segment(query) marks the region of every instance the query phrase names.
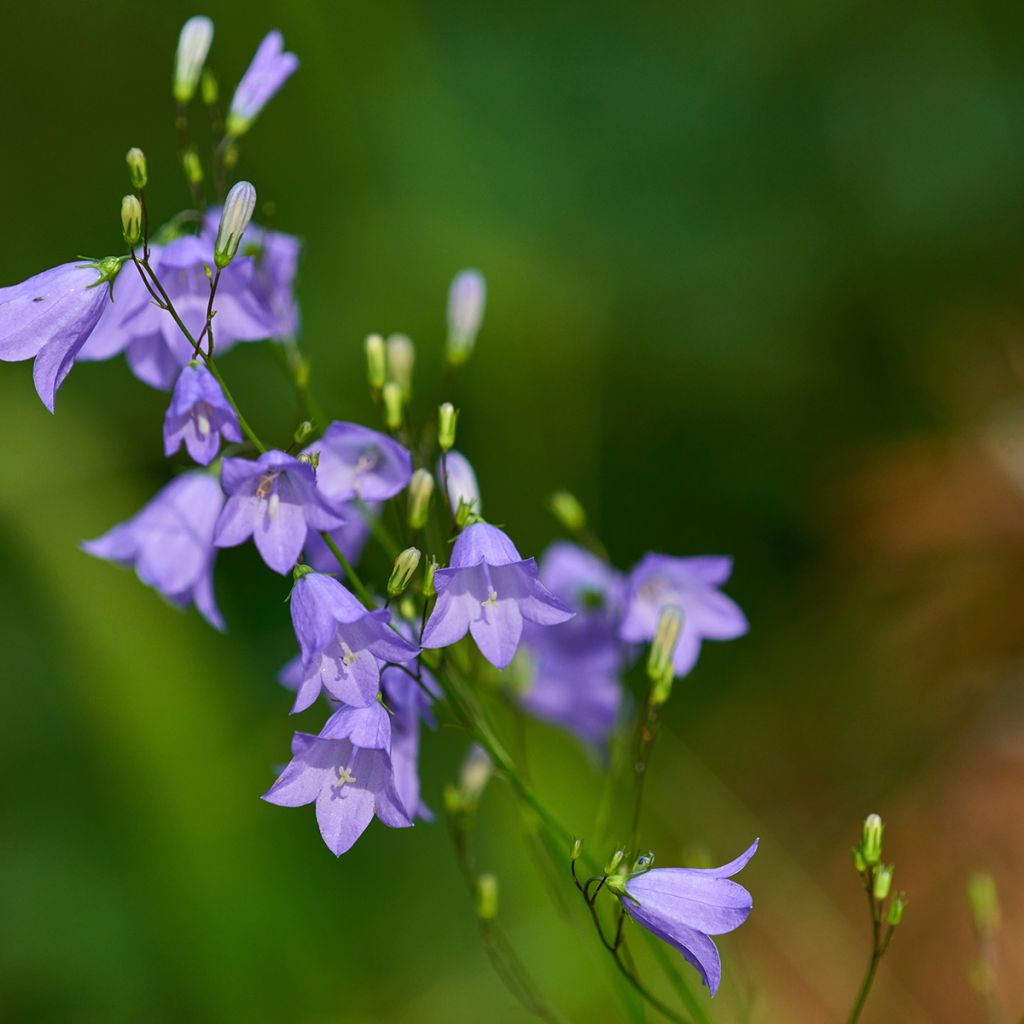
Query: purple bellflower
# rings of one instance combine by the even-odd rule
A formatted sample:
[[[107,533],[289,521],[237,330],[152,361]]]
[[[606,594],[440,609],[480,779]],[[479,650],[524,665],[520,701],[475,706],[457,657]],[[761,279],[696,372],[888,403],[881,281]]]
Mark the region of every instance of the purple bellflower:
[[[229,497],[217,522],[214,541],[218,547],[231,547],[242,543],[252,536],[258,551],[268,566],[283,575],[290,571],[298,559],[310,530],[330,530],[342,525],[342,518],[328,507],[318,490],[313,467],[281,451],[272,450],[263,453],[255,461],[239,458],[225,458],[222,463],[221,483]]]
[[[302,668],[293,713],[304,710],[313,704],[323,688],[334,699],[352,707],[365,707],[375,703],[380,687],[380,662],[404,663],[416,657],[418,649],[388,626],[390,614],[387,610],[369,611],[338,581],[324,574],[307,572],[296,581],[290,600],[292,622],[300,647]],[[299,674],[292,668],[291,679]]]
[[[293,736],[292,759],[263,799],[281,806],[296,807],[315,802],[317,820],[324,843],[338,857],[351,848],[375,816],[388,827],[408,827],[413,824],[398,794],[388,749],[390,729],[386,711],[378,705],[363,709],[342,708],[331,717],[318,737],[299,732]]]
[[[67,263],[43,272],[16,285],[0,288],[0,361],[13,362],[34,358],[33,378],[38,395],[48,410],[53,412],[56,393],[81,350],[101,319],[111,292],[107,285],[118,276],[123,260],[115,257],[90,263]]]
[[[164,454],[170,456],[184,444],[193,460],[202,465],[208,465],[218,455],[221,436],[227,441],[241,442],[242,436],[236,413],[226,398],[220,384],[209,370],[197,363],[190,363],[182,370],[174,389],[164,422]]]
[[[382,501],[392,497],[406,487],[412,474],[412,459],[409,451],[386,435],[354,423],[332,422],[319,440],[305,450],[305,454],[318,456],[317,481],[320,491],[333,506],[358,498],[364,501]]]
[[[196,356],[193,348],[168,312],[154,304],[137,273],[131,285],[99,323],[94,341],[79,354],[79,360],[107,359],[123,351],[131,370],[142,381],[160,390],[170,390],[182,368]],[[210,288],[204,267],[214,265],[214,237],[206,235],[184,236],[150,252],[154,269],[181,318],[196,339],[205,327]],[[275,335],[275,318],[254,287],[256,268],[252,257],[238,257],[222,270],[217,293],[214,327],[216,351],[221,354],[240,342],[265,340]]]
[[[271,31],[262,41],[234,93],[228,113],[226,124],[228,134],[237,137],[245,133],[270,99],[276,94],[299,65],[298,57],[291,53],[283,52],[284,44],[283,37],[279,31]]]
[[[392,666],[383,669],[381,680],[383,692],[388,705],[393,711],[391,742],[391,758],[397,790],[404,806],[413,818],[432,820],[434,815],[421,799],[419,772],[420,725],[421,716],[432,722],[429,710],[424,707],[426,698],[416,682],[400,669]]]
[[[541,583],[534,558],[523,560],[510,539],[498,528],[479,521],[463,530],[455,542],[449,567],[435,573],[437,601],[425,628],[422,644],[426,648],[447,647],[459,641],[468,631],[486,659],[500,670],[511,662],[520,642],[524,619],[539,625],[548,626],[567,621],[575,614]]]
[[[619,676],[624,663],[624,647],[617,637],[626,588],[621,574],[585,549],[567,541],[550,545],[540,561],[540,581],[557,597],[577,613],[573,620],[543,629],[528,624],[524,631],[524,641],[534,668],[532,681],[519,696],[521,705],[534,716],[564,727],[590,743],[602,743],[616,725],[623,697]]]
[[[132,518],[114,527],[100,538],[82,543],[83,549],[93,555],[125,565],[133,565],[140,580],[157,590],[173,603],[181,607],[194,603],[205,619],[216,628],[223,629],[224,624],[214,598],[212,574],[216,550],[213,543],[214,528],[225,500],[216,477],[204,472],[192,471],[175,478]]]
[[[357,562],[364,548],[370,532],[370,525],[364,515],[375,516],[379,508],[377,503],[361,508],[350,502],[332,506],[336,512],[344,517],[345,521],[341,527],[328,532],[331,538],[348,561],[353,564]],[[316,571],[327,573],[339,571],[339,564],[337,558],[319,534],[311,531],[307,536],[304,552],[305,559]]]
[[[646,642],[654,637],[662,609],[673,604],[682,612],[682,628],[674,658],[674,672],[677,677],[686,675],[697,661],[702,640],[729,640],[744,635],[748,629],[747,619],[741,609],[717,588],[728,580],[732,569],[732,559],[725,556],[706,556],[682,558],[648,554],[633,568],[628,581],[627,611],[619,635],[628,643]]]
[[[720,955],[710,936],[731,932],[745,922],[752,909],[752,896],[743,886],[728,880],[745,866],[757,850],[758,839],[735,860],[721,867],[708,869],[669,868],[648,870],[625,880],[623,888],[621,876],[608,886],[619,895],[624,909],[634,920],[659,938],[676,948],[699,973],[714,997],[721,978]]]
[[[442,483],[447,494],[453,516],[457,515],[461,504],[478,516],[482,513],[482,502],[476,475],[468,459],[458,451],[452,449],[437,462],[437,477]]]

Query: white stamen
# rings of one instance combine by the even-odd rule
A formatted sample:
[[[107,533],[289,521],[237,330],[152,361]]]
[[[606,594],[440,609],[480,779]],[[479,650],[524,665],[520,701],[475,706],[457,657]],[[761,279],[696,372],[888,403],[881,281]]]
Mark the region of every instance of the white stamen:
[[[268,500],[267,512],[269,519],[274,519],[279,509],[280,502],[278,493],[276,491],[271,494]]]

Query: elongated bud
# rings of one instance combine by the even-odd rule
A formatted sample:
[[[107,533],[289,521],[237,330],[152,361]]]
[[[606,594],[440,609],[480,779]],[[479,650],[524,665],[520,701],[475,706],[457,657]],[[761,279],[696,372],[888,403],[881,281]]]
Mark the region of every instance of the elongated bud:
[[[380,334],[369,334],[365,341],[365,348],[367,363],[367,376],[372,391],[377,392],[381,391],[387,379],[385,344]]]
[[[426,564],[423,588],[424,596],[429,598],[436,595],[435,578],[435,574],[438,567],[438,562],[432,555]]]
[[[434,478],[426,469],[418,469],[412,475],[409,486],[409,498],[408,521],[409,527],[414,530],[421,530],[426,525],[429,515],[430,504],[434,489]]]
[[[648,656],[647,667],[647,674],[652,683],[651,700],[652,704],[659,705],[665,703],[670,693],[674,675],[674,658],[682,627],[682,612],[676,605],[668,605],[662,609]]]
[[[246,181],[240,181],[231,188],[224,203],[214,251],[215,262],[218,268],[222,269],[230,263],[235,255],[243,235],[251,220],[256,200],[256,191],[253,185]]]
[[[484,279],[478,270],[459,271],[451,283],[448,301],[448,333],[446,349],[446,359],[450,365],[456,366],[465,362],[471,354],[482,322],[486,298],[486,287]]]
[[[610,875],[616,872],[619,866],[623,860],[625,855],[625,851],[621,849],[617,849],[613,854],[605,866],[605,874]]]
[[[859,848],[854,848],[852,852],[855,869],[859,874],[863,874],[867,869],[867,865],[862,852]]]
[[[301,445],[305,444],[313,434],[315,430],[313,423],[307,420],[300,423],[293,434],[293,438],[296,444]]]
[[[415,362],[415,349],[413,343],[405,334],[394,334],[388,337],[386,345],[386,361],[388,378],[398,384],[401,390],[403,399],[407,404],[412,394],[413,373]]]
[[[579,860],[582,852],[582,840],[577,838],[573,838],[570,845],[570,861],[574,863]]]
[[[876,870],[873,889],[873,894],[876,901],[884,901],[889,894],[893,877],[893,867],[890,865],[879,865]]]
[[[498,881],[492,874],[482,874],[477,878],[475,909],[477,917],[483,921],[491,921],[497,916],[498,908]]]
[[[173,83],[173,94],[176,101],[182,104],[188,103],[194,96],[201,72],[211,44],[214,30],[213,22],[208,17],[194,16],[186,22],[180,33],[176,55]]]
[[[146,158],[142,150],[134,146],[126,153],[126,162],[128,167],[131,184],[134,189],[139,190],[143,189],[148,181]]]
[[[474,744],[468,751],[461,764],[459,776],[459,787],[464,806],[469,810],[474,810],[492,777],[494,768],[491,758],[479,745]]]
[[[453,447],[455,441],[458,412],[450,402],[445,402],[438,408],[438,444],[442,451],[447,452]]]
[[[203,180],[203,171],[201,162],[196,152],[190,149],[183,153],[182,158],[182,164],[186,179],[189,184],[200,184]]]
[[[452,784],[446,784],[443,789],[443,800],[446,813],[452,817],[456,817],[465,813],[465,809],[462,798],[462,794],[458,787]]]
[[[142,208],[139,199],[134,195],[125,195],[121,203],[121,218],[124,240],[131,247],[138,245],[142,240]]]
[[[1000,911],[997,891],[994,879],[987,873],[977,872],[970,876],[967,886],[968,899],[975,926],[979,934],[986,935],[994,933],[1000,926]]]
[[[584,509],[576,497],[569,492],[563,490],[552,494],[549,500],[549,507],[551,511],[564,528],[571,533],[575,533],[584,528],[586,524],[586,517]]]
[[[894,927],[901,923],[905,911],[907,899],[905,892],[897,892],[891,901],[887,910],[887,923]]]
[[[645,872],[651,869],[654,864],[655,856],[652,851],[648,851],[648,853],[638,856],[635,860],[630,874],[635,874],[641,872]]]
[[[458,519],[462,507],[475,514],[482,513],[482,505],[480,491],[475,473],[469,461],[460,453],[453,449],[438,461],[438,476],[443,475],[452,513]]]
[[[411,547],[402,551],[395,559],[393,569],[387,585],[387,593],[389,598],[397,597],[407,588],[421,560],[421,551],[417,548]]]
[[[881,857],[884,826],[882,820],[878,814],[873,813],[867,816],[864,822],[861,851],[865,862],[869,867],[878,864]]]
[[[219,88],[217,78],[209,68],[204,68],[201,78],[200,89],[202,102],[207,106],[212,106],[217,103],[219,95]]]
[[[392,431],[398,430],[402,425],[403,413],[403,396],[401,387],[395,381],[387,381],[382,390],[382,397],[384,408],[384,418],[386,427]]]

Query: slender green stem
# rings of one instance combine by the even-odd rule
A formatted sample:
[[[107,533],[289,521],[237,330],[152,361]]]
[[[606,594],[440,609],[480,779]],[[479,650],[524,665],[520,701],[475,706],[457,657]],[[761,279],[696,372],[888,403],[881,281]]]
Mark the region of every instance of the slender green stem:
[[[321,537],[336,559],[359,598],[366,607],[371,609],[376,606],[372,596],[349,561],[345,556],[329,533],[322,532]]]

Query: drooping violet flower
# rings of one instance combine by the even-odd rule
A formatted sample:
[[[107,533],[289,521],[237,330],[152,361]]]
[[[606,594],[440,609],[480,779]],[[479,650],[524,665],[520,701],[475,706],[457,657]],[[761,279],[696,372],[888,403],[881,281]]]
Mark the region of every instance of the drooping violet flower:
[[[111,294],[109,286],[119,274],[123,260],[117,256],[87,263],[67,263],[43,272],[16,285],[0,288],[0,361],[13,362],[34,358],[33,378],[38,395],[48,410],[53,412],[56,393],[70,370],[76,357],[99,322]]]
[[[216,550],[213,543],[214,528],[225,500],[216,478],[205,472],[192,471],[175,478],[132,518],[116,526],[98,539],[82,542],[83,549],[93,555],[125,565],[133,565],[140,580],[158,591],[180,608],[194,603],[205,619],[217,629],[224,629],[224,623],[215,601],[212,574]]]
[[[375,702],[380,686],[380,662],[404,663],[416,657],[418,650],[388,626],[390,614],[387,610],[369,611],[338,581],[324,574],[307,572],[298,579],[291,594],[290,607],[293,625],[300,648],[303,669],[292,713],[301,711],[311,706],[324,688],[332,698],[350,706],[363,707]]]
[[[647,554],[629,575],[626,613],[620,632],[622,639],[630,643],[650,641],[654,636],[662,609],[673,604],[682,612],[682,628],[674,658],[674,670],[677,677],[686,675],[697,661],[702,640],[729,640],[744,635],[748,629],[747,619],[741,609],[717,588],[728,580],[732,569],[732,559],[725,556],[704,556],[684,558]]]
[[[471,464],[465,456],[453,449],[449,451],[437,462],[437,478],[444,486],[447,493],[453,516],[458,514],[461,505],[479,517],[482,512],[482,502],[476,475]]]
[[[618,638],[618,627],[622,612],[625,587],[621,574],[590,552],[568,541],[550,545],[540,560],[540,579],[549,590],[577,613],[569,622],[546,628],[525,627],[524,639],[533,667],[532,680],[518,696],[523,707],[537,717],[564,727],[594,745],[604,741],[617,723],[623,695],[619,677],[624,663],[624,646]]]
[[[419,774],[420,726],[421,717],[432,724],[433,720],[429,707],[429,700],[414,679],[397,667],[389,666],[382,671],[381,683],[386,702],[393,712],[391,740],[391,757],[397,790],[404,806],[413,818],[432,820],[434,815],[422,801]],[[423,670],[422,677],[427,688],[435,685],[427,672]]]
[[[448,333],[446,349],[446,357],[451,364],[458,365],[466,361],[471,354],[482,322],[486,298],[486,285],[482,274],[478,270],[468,269],[459,272],[451,283],[448,300]]]
[[[482,522],[468,526],[456,539],[449,567],[434,573],[437,601],[425,628],[422,644],[425,648],[447,647],[457,642],[469,631],[484,657],[500,670],[511,662],[520,642],[524,619],[539,625],[548,626],[567,621],[574,613],[540,582],[534,558],[523,560],[510,539],[498,528]]]
[[[284,43],[282,34],[276,30],[270,32],[262,41],[234,93],[227,117],[226,126],[228,134],[237,137],[245,133],[270,99],[276,94],[299,65],[298,57],[291,53],[283,52]]]
[[[757,839],[745,852],[733,861],[721,867],[709,869],[670,868],[649,870],[625,880],[620,876],[612,876],[605,884],[620,897],[623,908],[634,920],[659,938],[676,948],[699,973],[714,997],[722,974],[718,950],[710,936],[728,933],[744,923],[752,909],[752,896],[743,886],[728,880],[745,866],[757,850]]]
[[[239,458],[223,459],[221,480],[228,499],[216,524],[215,543],[218,547],[231,547],[242,543],[252,536],[259,553],[268,566],[283,575],[290,571],[298,559],[310,530],[330,530],[342,525],[342,518],[329,508],[316,487],[314,470],[310,465],[280,451],[273,450],[262,453],[255,461]]]
[[[319,736],[296,732],[292,744],[292,759],[263,799],[279,806],[296,807],[315,802],[317,819],[321,834],[328,847],[337,857],[350,849],[375,816],[388,827],[410,827],[412,823],[397,791],[389,753],[379,746],[362,747],[352,738],[331,738],[329,730],[344,731],[344,725],[332,718]]]
[[[353,503],[344,503],[333,507],[336,512],[344,517],[345,521],[340,528],[330,531],[329,535],[348,561],[353,564],[357,562],[364,548],[370,532],[370,526],[367,517],[376,517],[379,511],[380,505],[376,503],[360,508]],[[319,533],[309,532],[304,549],[304,556],[309,565],[318,572],[329,573],[338,571],[340,567],[336,557]]]
[[[386,435],[355,423],[332,422],[319,440],[305,449],[305,454],[318,456],[317,471],[317,486],[333,507],[356,498],[366,501],[382,501],[392,497],[406,487],[412,474],[412,457],[407,449]]]
[[[164,454],[170,456],[184,444],[193,460],[202,465],[208,465],[218,454],[221,436],[227,441],[241,442],[242,436],[236,413],[226,398],[219,383],[209,370],[197,363],[190,363],[182,371],[175,386],[164,422]]]
[[[141,381],[160,389],[170,389],[183,367],[196,356],[193,348],[169,313],[154,304],[139,278],[123,296],[117,295],[116,307],[126,298],[126,304],[105,314],[96,329],[99,334],[95,344],[86,346],[79,356],[80,360],[105,359],[124,351],[130,369]],[[204,268],[214,262],[214,237],[205,233],[199,236],[184,236],[151,251],[151,263],[180,317],[197,340],[205,327],[210,287]],[[275,335],[276,327],[274,316],[254,286],[256,268],[251,257],[236,257],[221,273],[215,304],[214,334],[216,352],[223,353],[239,342],[264,340]]]

